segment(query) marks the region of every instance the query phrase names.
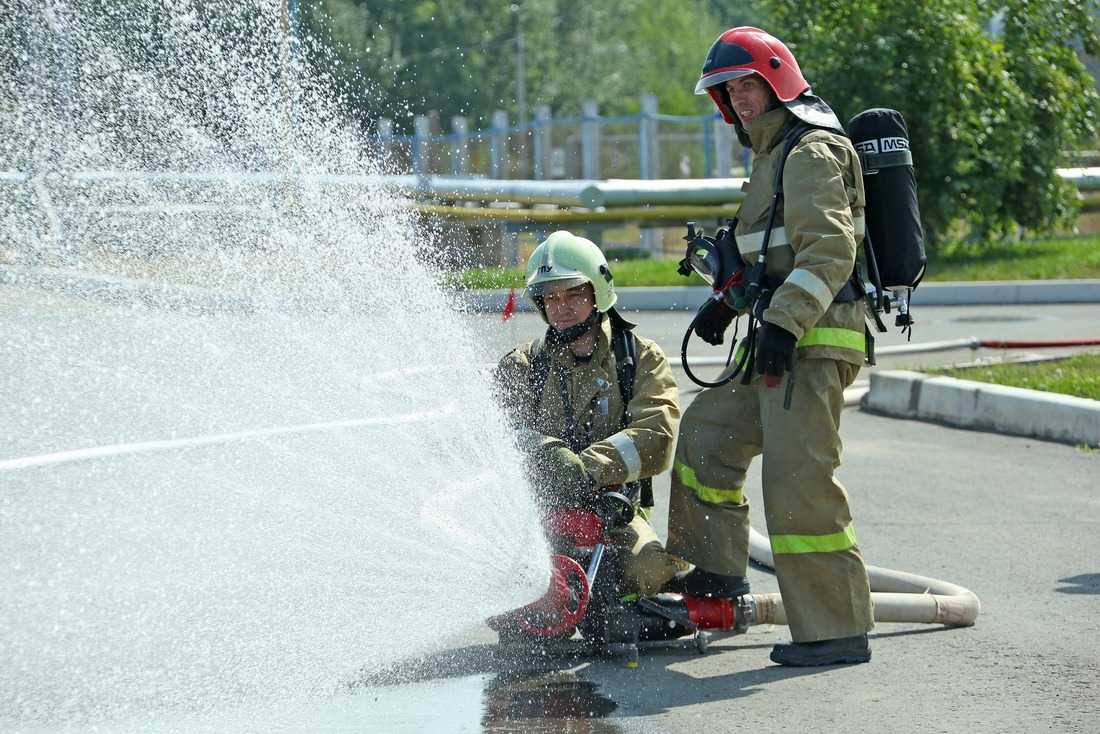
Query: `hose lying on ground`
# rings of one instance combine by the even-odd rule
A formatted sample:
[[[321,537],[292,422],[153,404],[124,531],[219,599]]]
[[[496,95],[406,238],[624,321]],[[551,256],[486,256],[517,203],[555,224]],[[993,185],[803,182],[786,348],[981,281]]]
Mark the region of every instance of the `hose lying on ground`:
[[[875,622],[894,623],[902,622],[972,626],[979,614],[981,606],[980,601],[974,593],[958,585],[909,573],[872,566],[866,566],[870,581]],[[755,608],[752,624],[786,624],[787,620],[780,594],[747,594],[745,598]],[[774,562],[768,538],[750,527],[750,559],[774,570]]]

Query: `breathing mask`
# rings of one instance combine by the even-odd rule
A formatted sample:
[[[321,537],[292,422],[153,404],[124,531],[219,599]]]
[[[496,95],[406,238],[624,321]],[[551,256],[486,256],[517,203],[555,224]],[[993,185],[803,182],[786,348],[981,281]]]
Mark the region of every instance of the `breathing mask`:
[[[696,231],[693,222],[688,223],[688,233],[684,238],[687,242],[685,257],[680,261],[678,271],[682,275],[686,277],[695,272],[707,282],[719,297],[719,300],[726,300],[729,307],[739,311],[747,305],[744,288],[741,284],[742,264],[732,232],[735,221],[731,220],[727,222],[728,229],[719,229],[714,237],[707,236],[703,231]]]

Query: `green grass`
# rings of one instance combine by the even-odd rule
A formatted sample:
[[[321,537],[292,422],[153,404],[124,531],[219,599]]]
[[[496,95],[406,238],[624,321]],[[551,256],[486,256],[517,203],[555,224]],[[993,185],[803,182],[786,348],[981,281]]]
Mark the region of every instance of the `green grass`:
[[[1057,238],[1011,242],[987,243],[980,248],[972,243],[953,243],[943,247],[928,256],[927,281],[971,281],[1093,279],[1100,278],[1100,237],[1079,237],[1075,238]]]
[[[974,381],[1049,392],[1096,400],[1100,400],[1100,353],[1082,353],[1063,359],[1024,363],[1004,363],[976,366],[934,368],[921,370],[927,373]]]
[[[984,244],[980,247],[970,243],[949,243],[928,254],[928,270],[924,282],[1082,279],[1100,279],[1100,237],[1067,237]],[[648,259],[610,260],[617,287],[666,286],[688,286],[705,285],[698,276],[682,277],[677,272],[678,259]],[[523,273],[521,269],[490,268],[459,271],[448,274],[444,281],[452,287],[470,289],[502,289],[523,286]]]

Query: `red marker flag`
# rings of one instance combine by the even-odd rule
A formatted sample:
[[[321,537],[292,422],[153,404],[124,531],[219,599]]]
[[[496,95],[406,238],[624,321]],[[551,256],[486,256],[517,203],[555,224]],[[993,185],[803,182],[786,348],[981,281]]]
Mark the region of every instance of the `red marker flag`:
[[[515,298],[515,288],[513,287],[510,291],[508,299],[502,315],[502,321],[505,322],[509,320],[514,312],[516,303]]]

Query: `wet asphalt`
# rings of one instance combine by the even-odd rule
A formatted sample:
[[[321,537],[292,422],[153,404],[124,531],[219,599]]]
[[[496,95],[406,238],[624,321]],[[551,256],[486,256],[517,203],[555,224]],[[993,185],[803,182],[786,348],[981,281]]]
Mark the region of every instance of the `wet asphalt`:
[[[617,658],[572,660],[500,659],[491,631],[473,638],[421,670],[424,681],[444,670],[460,676],[482,668],[496,675],[491,694],[486,687],[483,731],[559,731],[686,732],[739,730],[925,732],[1095,732],[1100,726],[1100,522],[1100,453],[1066,444],[878,415],[853,405],[843,416],[844,461],[837,474],[849,492],[859,544],[867,564],[947,581],[975,592],[982,605],[975,625],[964,628],[914,623],[880,623],[871,635],[873,661],[864,665],[789,670],[768,661],[771,646],[790,639],[784,626],[758,626],[741,635],[713,634],[705,655],[691,648],[642,652],[636,669]],[[1019,341],[1100,337],[1100,303],[1083,304],[988,304],[915,307],[911,341],[894,328],[877,340],[880,346],[933,344],[967,339]],[[1080,349],[1039,347],[1012,351],[960,347],[880,355],[877,370],[966,363],[993,358],[1051,357]],[[640,333],[657,339],[676,366],[689,313],[679,312],[631,312]],[[504,345],[529,338],[543,327],[535,317],[521,313],[505,324],[494,314],[481,315],[486,331]],[[667,518],[668,475],[656,479],[657,511],[652,522],[663,535]],[[749,573],[754,594],[779,591],[771,570],[754,566]],[[762,506],[755,472],[746,489],[752,507]],[[677,368],[685,404],[697,391]],[[501,696],[513,702],[510,717],[500,722]]]
[[[742,634],[712,633],[704,655],[693,647],[642,651],[635,668],[619,657],[547,656],[500,646],[489,628],[472,630],[445,650],[348,683],[350,694],[289,715],[284,730],[324,732],[638,732],[643,734],[764,729],[797,732],[1100,732],[1100,504],[1100,453],[1057,442],[962,429],[941,423],[893,418],[862,410],[856,402],[844,412],[841,433],[846,451],[837,475],[849,492],[859,544],[867,564],[947,581],[975,592],[982,605],[975,625],[964,628],[914,623],[881,623],[871,635],[873,661],[864,665],[789,670],[768,661],[770,647],[790,639],[784,626],[754,626]],[[969,338],[1016,341],[1100,337],[1100,303],[933,305],[915,308],[911,341],[894,328],[879,337],[879,347],[957,342]],[[1035,347],[1013,353],[957,346],[895,353],[881,348],[877,370],[966,363],[987,358],[1056,356],[1075,349]],[[689,311],[667,310],[627,312],[641,333],[657,340],[674,364],[685,405],[699,393],[677,365]],[[513,345],[538,335],[544,326],[532,313],[519,313],[505,323],[497,312],[469,315],[484,343],[487,364]],[[663,536],[667,517],[668,474],[657,478],[654,525]],[[754,594],[779,591],[770,569],[753,565],[748,573]],[[759,476],[754,472],[746,488],[752,507],[760,507]],[[693,342],[690,353],[704,360],[722,354]]]

